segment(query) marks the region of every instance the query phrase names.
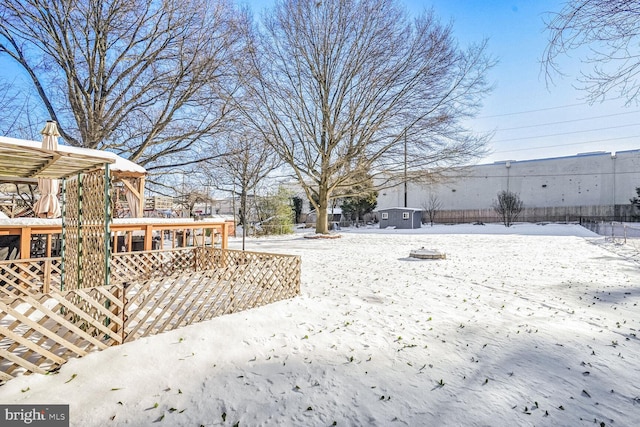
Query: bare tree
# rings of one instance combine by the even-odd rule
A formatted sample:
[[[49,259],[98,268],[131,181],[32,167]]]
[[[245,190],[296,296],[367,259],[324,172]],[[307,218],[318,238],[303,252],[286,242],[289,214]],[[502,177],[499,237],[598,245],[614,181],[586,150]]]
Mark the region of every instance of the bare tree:
[[[19,138],[36,139],[42,138],[38,131],[42,129],[42,121],[35,123],[36,117],[39,113],[38,109],[29,93],[23,93],[20,88],[21,86],[19,79],[15,78],[10,81],[5,79],[0,79],[0,134]]]
[[[503,223],[506,227],[510,227],[517,219],[524,208],[524,205],[518,194],[508,191],[502,191],[497,194],[497,200],[494,200],[492,206],[494,210],[499,216],[502,219]]]
[[[12,84],[3,79],[4,80],[0,80],[0,131],[4,135],[9,135],[13,133],[17,127],[17,117],[12,117],[12,112],[17,108],[16,101],[17,95],[12,90]]]
[[[353,0],[311,1],[285,0],[277,3],[269,14],[264,16],[263,25],[247,58],[251,72],[246,73],[248,89],[256,101],[256,109],[247,112],[247,117],[265,136],[279,156],[290,166],[318,215],[316,233],[328,233],[327,209],[333,198],[347,194],[365,179],[396,175],[406,166],[412,172],[469,161],[483,151],[485,138],[471,134],[459,122],[475,113],[482,97],[489,90],[484,74],[493,63],[485,54],[485,43],[460,50],[453,38],[451,27],[440,24],[432,13],[426,13],[414,20],[394,0]]]
[[[424,211],[426,212],[430,222],[430,225],[433,226],[434,221],[436,217],[442,206],[442,203],[437,195],[431,192],[427,201],[424,201],[422,206]]]
[[[210,198],[206,191],[203,191],[198,187],[191,185],[175,199],[176,204],[181,207],[182,210],[187,212],[187,216],[190,217],[194,215],[194,209],[196,204],[210,202]]]
[[[154,171],[178,164],[186,165],[200,158],[210,158],[216,155],[212,138],[221,128],[231,110],[229,98],[234,86],[233,59],[242,48],[238,30],[247,16],[237,11],[228,0],[167,0],[163,1],[131,0],[6,0],[0,4],[0,60],[17,62],[29,76],[38,95],[51,118],[57,121],[63,137],[69,145],[112,150]],[[209,145],[204,150],[200,144]]]
[[[561,12],[550,14],[545,23],[549,32],[549,41],[542,58],[542,63],[548,82],[552,82],[553,74],[562,73],[557,59],[577,51],[581,62],[586,64],[589,70],[582,72],[578,79],[582,89],[587,91],[590,102],[602,100],[613,91],[616,96],[626,98],[628,103],[638,102],[640,93],[640,81],[638,77],[640,70],[640,3],[626,0],[567,0]]]
[[[228,192],[240,198],[239,218],[243,232],[243,251],[247,227],[248,197],[263,182],[266,177],[280,165],[280,160],[271,148],[269,144],[262,140],[262,135],[246,130],[242,133],[234,132],[230,136],[226,145],[229,150],[228,154],[219,158],[215,161],[210,162],[209,174],[215,187],[220,190]]]

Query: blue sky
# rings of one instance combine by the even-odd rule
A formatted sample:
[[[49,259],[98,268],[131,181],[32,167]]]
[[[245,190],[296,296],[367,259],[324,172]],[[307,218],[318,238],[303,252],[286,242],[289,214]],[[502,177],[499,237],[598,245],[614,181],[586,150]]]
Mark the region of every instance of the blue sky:
[[[599,151],[620,151],[640,148],[640,125],[637,120],[640,110],[636,105],[625,108],[623,100],[611,100],[589,106],[584,100],[585,93],[574,88],[581,65],[576,59],[567,57],[561,61],[562,70],[571,76],[556,76],[554,86],[547,87],[541,71],[540,61],[547,43],[544,20],[550,12],[561,11],[563,2],[555,0],[515,1],[490,1],[436,0],[429,2],[414,0],[407,0],[406,5],[414,12],[430,4],[443,21],[453,20],[455,33],[462,45],[485,38],[489,38],[489,50],[499,61],[489,78],[495,83],[495,90],[486,100],[478,119],[469,123],[479,131],[496,130],[491,145],[493,153],[484,159],[482,163],[509,159],[518,160],[571,155],[582,152]]]
[[[478,131],[496,131],[489,148],[493,151],[479,163],[504,160],[521,160],[574,155],[581,152],[602,151],[621,151],[640,148],[640,107],[633,105],[626,108],[622,100],[612,100],[590,106],[584,101],[585,93],[574,88],[580,68],[579,62],[571,58],[564,58],[561,62],[562,70],[571,77],[556,76],[555,85],[548,88],[541,73],[540,63],[547,41],[543,18],[550,12],[561,11],[563,1],[553,0],[488,1],[479,0],[400,0],[413,15],[432,7],[443,23],[452,21],[455,34],[461,46],[487,38],[489,42],[489,53],[500,61],[488,76],[496,88],[486,99],[478,118],[469,122],[469,126]],[[274,0],[240,0],[240,3],[249,4],[257,12],[272,5]]]

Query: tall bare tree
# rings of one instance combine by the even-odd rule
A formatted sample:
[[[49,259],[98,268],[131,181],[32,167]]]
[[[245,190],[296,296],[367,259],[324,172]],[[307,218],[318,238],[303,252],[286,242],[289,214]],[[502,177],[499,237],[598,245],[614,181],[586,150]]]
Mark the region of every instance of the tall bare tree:
[[[316,233],[328,233],[327,208],[336,195],[344,196],[364,179],[396,175],[407,165],[410,171],[446,166],[470,160],[482,152],[486,139],[471,134],[460,123],[475,112],[488,89],[485,74],[493,62],[486,55],[484,42],[461,51],[453,38],[451,27],[440,24],[432,13],[426,13],[412,21],[405,10],[392,0],[282,0],[262,19],[263,24],[257,31],[256,43],[247,59],[250,67],[246,83],[257,107],[246,115],[263,133],[274,149],[292,169],[318,214]]]
[[[602,100],[613,92],[614,97],[619,96],[626,99],[628,103],[640,101],[640,2],[625,0],[567,0],[561,11],[549,15],[546,24],[549,34],[549,41],[542,58],[542,63],[548,82],[552,82],[554,74],[562,73],[558,58],[576,52],[581,61],[587,65],[587,71],[582,71],[578,79],[580,85],[588,94],[587,99],[592,102]]]
[[[151,171],[178,164],[189,164],[199,157],[212,158],[217,152],[211,148],[203,149],[199,144],[212,144],[212,138],[221,128],[230,110],[229,96],[234,86],[233,60],[241,48],[238,28],[247,15],[237,11],[228,0],[5,0],[0,5],[0,63],[14,60],[24,69],[52,119],[58,122],[60,131],[67,144],[91,148],[109,149],[147,167]]]

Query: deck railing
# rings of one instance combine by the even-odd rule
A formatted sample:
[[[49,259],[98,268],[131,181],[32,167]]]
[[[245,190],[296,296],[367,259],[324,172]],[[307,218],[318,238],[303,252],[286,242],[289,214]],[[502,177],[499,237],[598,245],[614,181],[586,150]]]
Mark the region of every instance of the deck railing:
[[[228,221],[182,221],[160,222],[123,222],[115,221],[110,226],[113,241],[112,252],[128,252],[136,250],[146,250],[161,249],[167,241],[170,248],[197,246],[217,246],[223,249],[227,248],[229,235],[233,232],[233,223]],[[48,257],[55,256],[62,229],[61,223],[35,224],[0,224],[0,236],[16,236],[19,240],[12,255],[9,249],[8,254],[14,259],[29,259],[33,257]],[[41,250],[34,250],[34,240],[40,243]]]

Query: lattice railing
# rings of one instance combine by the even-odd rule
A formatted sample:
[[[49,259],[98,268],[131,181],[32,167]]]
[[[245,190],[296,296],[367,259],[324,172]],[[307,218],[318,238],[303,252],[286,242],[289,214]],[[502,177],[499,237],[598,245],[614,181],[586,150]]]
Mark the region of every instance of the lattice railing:
[[[113,254],[111,260],[111,283],[123,283],[128,284],[137,281],[144,280],[154,277],[162,277],[171,275],[176,272],[187,271],[193,271],[195,267],[194,260],[194,248],[183,248],[177,249],[132,252]]]
[[[116,286],[88,288],[66,291],[52,290],[48,293],[33,293],[26,291],[21,294],[0,299],[0,380],[5,381],[20,373],[45,373],[57,368],[71,358],[85,355],[92,350],[105,348],[123,342],[124,334],[124,304],[122,287]]]
[[[129,281],[125,289],[127,302],[125,328],[127,336],[126,341],[171,330],[226,314],[253,308],[296,296],[300,291],[300,257],[292,256],[233,251],[210,248],[192,248],[190,257],[180,257],[161,263],[160,259],[164,251],[157,251],[146,255],[154,255],[151,259],[135,253],[135,259],[139,261],[147,260],[159,269],[142,268],[148,280],[138,281]],[[181,263],[180,268],[174,268],[176,262]],[[174,271],[169,276],[162,271]],[[130,258],[127,264],[136,264]],[[122,257],[128,258],[134,253]]]
[[[9,296],[17,296],[36,293],[49,292],[50,288],[60,289],[60,258],[39,258],[35,259],[4,261],[0,261],[0,299]]]
[[[206,247],[113,254],[111,265],[111,285],[60,291],[60,260],[55,258],[0,262],[0,383],[22,372],[46,372],[56,368],[70,358],[84,355],[90,351],[174,329],[225,314],[253,308],[298,295],[300,291],[300,257],[294,256],[225,250]]]

